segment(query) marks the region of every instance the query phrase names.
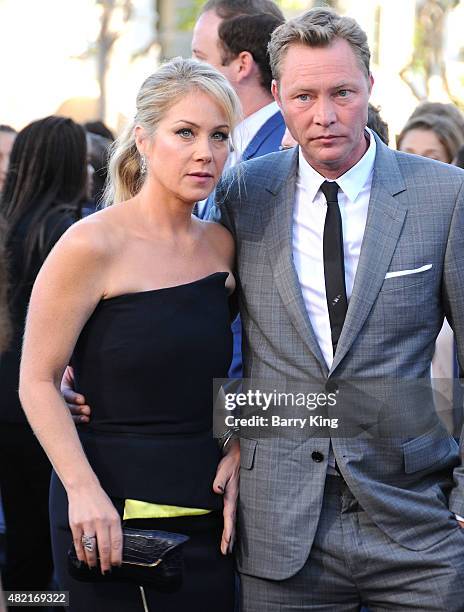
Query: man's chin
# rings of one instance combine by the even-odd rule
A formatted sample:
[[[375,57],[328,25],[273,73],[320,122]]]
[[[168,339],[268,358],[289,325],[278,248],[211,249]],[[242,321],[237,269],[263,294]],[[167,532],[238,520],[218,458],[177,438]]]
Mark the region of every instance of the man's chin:
[[[310,159],[313,159],[315,164],[319,166],[323,166],[329,168],[334,168],[339,166],[343,162],[344,158],[340,151],[336,151],[327,151],[326,154],[319,154],[314,156]]]

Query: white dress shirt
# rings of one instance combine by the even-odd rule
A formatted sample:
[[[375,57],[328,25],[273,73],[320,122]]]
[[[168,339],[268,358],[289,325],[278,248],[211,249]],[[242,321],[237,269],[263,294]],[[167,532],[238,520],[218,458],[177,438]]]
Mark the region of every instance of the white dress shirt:
[[[332,343],[330,322],[326,296],[323,253],[323,238],[327,204],[325,197],[319,188],[326,179],[310,166],[304,158],[300,147],[296,192],[296,198],[293,215],[293,257],[305,304],[311,324],[329,370],[334,357]],[[342,222],[346,294],[349,301],[353,288],[367,217],[376,150],[375,139],[370,131],[366,128],[370,140],[368,149],[358,163],[336,180],[339,186],[338,199]],[[328,474],[336,475],[334,453],[331,446],[328,461]]]
[[[309,319],[328,367],[333,363],[333,353],[330,322],[326,296],[323,253],[323,235],[327,204],[320,187],[326,179],[310,166],[304,158],[300,147],[296,192],[296,198],[293,216],[293,257]],[[369,147],[358,163],[335,181],[339,184],[338,200],[342,220],[346,292],[348,303],[351,296],[366,224],[376,150],[375,139],[366,127],[370,140]]]

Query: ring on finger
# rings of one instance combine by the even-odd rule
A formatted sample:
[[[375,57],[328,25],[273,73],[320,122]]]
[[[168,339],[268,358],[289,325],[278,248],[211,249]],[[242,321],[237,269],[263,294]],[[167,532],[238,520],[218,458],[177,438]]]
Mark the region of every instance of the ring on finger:
[[[83,546],[86,551],[90,552],[94,552],[95,548],[96,540],[96,536],[94,535],[89,535],[83,534],[81,538],[81,541]]]

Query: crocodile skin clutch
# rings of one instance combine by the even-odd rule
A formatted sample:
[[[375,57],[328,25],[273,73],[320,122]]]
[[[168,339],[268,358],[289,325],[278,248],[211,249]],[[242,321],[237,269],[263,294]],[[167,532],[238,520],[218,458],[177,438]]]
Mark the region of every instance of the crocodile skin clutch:
[[[172,592],[177,590],[182,586],[183,568],[183,546],[190,538],[182,534],[153,530],[145,530],[123,527],[123,546],[122,563],[120,567],[113,566],[110,572],[102,575],[99,565],[89,568],[87,564],[77,558],[73,545],[68,552],[68,571],[72,578],[80,581],[93,582],[128,582],[143,586],[149,586],[163,592]]]

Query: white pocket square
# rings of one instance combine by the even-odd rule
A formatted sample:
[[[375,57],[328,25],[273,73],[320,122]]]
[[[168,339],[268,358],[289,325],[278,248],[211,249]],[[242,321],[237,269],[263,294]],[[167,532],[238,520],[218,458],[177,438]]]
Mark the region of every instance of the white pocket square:
[[[388,272],[385,276],[385,279],[402,276],[414,274],[426,271],[431,269],[432,268],[432,264],[428,264],[419,268],[413,269],[404,270]]]

